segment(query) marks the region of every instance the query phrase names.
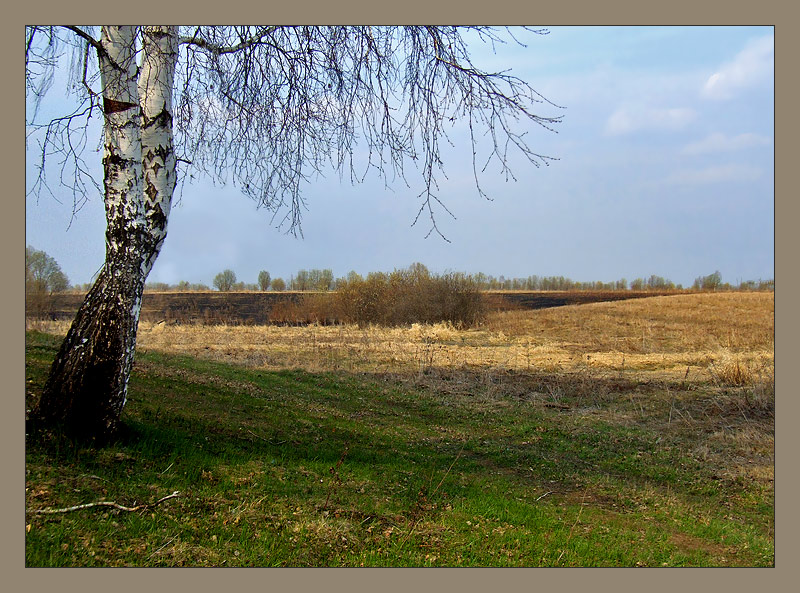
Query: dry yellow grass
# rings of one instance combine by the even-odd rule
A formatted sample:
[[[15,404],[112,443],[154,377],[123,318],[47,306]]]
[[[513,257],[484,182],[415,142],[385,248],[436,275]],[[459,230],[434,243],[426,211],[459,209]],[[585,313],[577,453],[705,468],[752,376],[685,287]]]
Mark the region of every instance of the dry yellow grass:
[[[424,371],[436,368],[462,368],[490,370],[532,370],[550,372],[578,372],[604,376],[619,373],[631,378],[713,382],[733,386],[774,381],[774,293],[744,293],[734,292],[678,295],[535,310],[494,312],[481,329],[459,330],[445,324],[399,328],[332,326],[283,327],[275,326],[205,326],[140,323],[138,347],[236,363],[265,369],[302,368],[313,371],[342,370],[361,372],[395,372]],[[49,324],[42,329],[64,333],[67,324]]]
[[[774,293],[733,293],[718,293],[684,294],[547,309],[536,311],[510,311],[493,316],[487,325],[490,329],[514,336],[539,336],[566,344],[602,351],[616,350],[630,353],[673,352],[697,348],[711,350],[723,348],[733,351],[748,351],[757,348],[773,348],[774,328]]]
[[[660,371],[672,376],[689,371],[690,375],[700,372],[703,379],[713,378],[724,383],[739,369],[739,384],[768,379],[773,375],[774,363],[774,293],[701,293],[658,297],[548,309],[537,311],[510,311],[491,316],[487,328],[516,339],[526,339],[538,346],[551,345],[570,355],[574,360],[583,355],[587,366],[656,372]]]
[[[310,371],[338,371],[389,374],[431,386],[431,396],[446,398],[449,405],[503,406],[510,397],[521,397],[533,405],[566,410],[578,421],[586,414],[615,423],[644,425],[693,444],[693,455],[725,469],[726,474],[770,480],[774,467],[774,293],[724,293],[679,295],[536,310],[494,313],[480,329],[459,330],[444,324],[398,328],[342,326],[213,326],[140,323],[138,347],[272,370],[298,367]],[[37,329],[64,334],[68,323],[39,322]],[[737,459],[749,459],[737,469],[730,465]]]

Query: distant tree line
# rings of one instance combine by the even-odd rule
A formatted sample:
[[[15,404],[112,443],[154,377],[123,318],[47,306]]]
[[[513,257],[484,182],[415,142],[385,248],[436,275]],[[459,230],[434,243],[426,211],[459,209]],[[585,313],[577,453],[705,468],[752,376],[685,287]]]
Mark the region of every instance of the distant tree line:
[[[503,275],[496,277],[479,273],[473,276],[481,290],[515,290],[538,291],[611,291],[628,290],[628,281],[624,278],[610,282],[595,281],[591,282],[579,282],[563,276],[542,276],[532,275],[527,277],[507,278]]]
[[[693,290],[709,291],[727,291],[731,290],[750,291],[774,291],[774,279],[753,281],[755,280],[742,281],[736,286],[722,282],[722,277],[719,271],[716,271],[712,274],[696,278],[692,287]]]
[[[486,314],[486,303],[480,294],[489,290],[527,291],[734,291],[774,291],[774,280],[742,281],[735,285],[724,282],[720,271],[697,277],[689,290],[658,275],[634,279],[629,283],[625,278],[612,282],[577,282],[562,276],[515,278],[495,277],[480,273],[472,275],[455,272],[432,274],[424,264],[414,263],[408,267],[390,272],[372,272],[364,276],[355,271],[336,279],[331,269],[301,269],[286,282],[280,277],[273,278],[266,269],[259,272],[256,283],[246,283],[238,280],[233,270],[225,269],[214,277],[213,287],[220,292],[294,291],[307,293],[275,304],[270,314],[271,321],[278,323],[356,323],[362,326],[370,324],[392,326],[445,321],[461,327],[475,326]],[[71,286],[55,259],[29,245],[26,249],[26,318],[44,318],[52,308],[53,295],[69,290],[88,291],[89,284]],[[181,281],[174,285],[161,282],[148,283],[145,290],[152,292],[207,292],[212,289],[206,284]]]
[[[320,291],[325,292],[334,289],[334,276],[331,269],[312,269],[310,270],[300,269],[296,275],[290,278],[289,285],[289,290],[302,291]]]
[[[517,291],[708,291],[774,291],[774,279],[741,281],[736,284],[724,282],[719,270],[711,274],[698,277],[688,289],[661,276],[638,277],[629,281],[625,278],[609,282],[599,281],[576,281],[564,276],[532,276],[508,278],[502,275],[494,276],[481,273],[461,275],[482,291],[498,290]],[[212,288],[223,292],[232,291],[271,291],[328,292],[337,291],[356,282],[365,280],[364,276],[353,270],[343,277],[335,277],[332,270],[327,269],[300,269],[287,280],[279,277],[273,278],[267,270],[260,271],[254,284],[239,281],[232,270],[226,269],[215,276]],[[149,282],[144,289],[151,292],[203,292],[213,290],[206,284],[181,281],[174,285],[162,282]],[[75,285],[74,291],[88,291],[89,285]],[[367,274],[367,278],[382,272]]]
[[[209,286],[203,283],[190,283],[187,281],[181,281],[174,285],[162,282],[150,282],[146,284],[145,291],[152,292],[206,292],[212,290]]]

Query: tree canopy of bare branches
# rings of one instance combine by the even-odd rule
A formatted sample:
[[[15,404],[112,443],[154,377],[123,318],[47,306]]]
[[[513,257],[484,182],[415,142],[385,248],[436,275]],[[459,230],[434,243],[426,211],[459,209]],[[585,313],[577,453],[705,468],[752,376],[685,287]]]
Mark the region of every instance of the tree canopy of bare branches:
[[[509,151],[516,150],[537,167],[554,160],[528,145],[529,123],[552,130],[562,115],[544,116],[535,108],[558,113],[558,109],[527,83],[508,72],[488,72],[474,65],[465,35],[490,45],[517,44],[522,33],[543,34],[547,31],[528,29],[514,30],[485,27],[301,27],[182,27],[178,36],[182,51],[175,70],[173,123],[178,164],[183,180],[207,175],[220,184],[232,182],[294,231],[299,230],[304,206],[303,182],[333,168],[358,183],[371,171],[407,184],[410,164],[422,178],[418,217],[424,214],[437,232],[435,210],[448,211],[437,182],[445,173],[440,150],[455,122],[466,123],[473,146],[473,169],[477,191],[485,197],[480,174],[496,163],[502,175],[514,176],[508,167]],[[26,67],[28,95],[35,100],[50,89],[59,54],[71,53],[69,90],[78,101],[74,111],[42,124],[29,121],[29,130],[40,132],[42,166],[46,157],[56,156],[72,174],[60,178],[80,203],[92,187],[103,188],[89,173],[82,152],[91,143],[85,132],[86,118],[103,113],[98,71],[90,56],[97,44],[91,28],[30,28],[27,37]]]

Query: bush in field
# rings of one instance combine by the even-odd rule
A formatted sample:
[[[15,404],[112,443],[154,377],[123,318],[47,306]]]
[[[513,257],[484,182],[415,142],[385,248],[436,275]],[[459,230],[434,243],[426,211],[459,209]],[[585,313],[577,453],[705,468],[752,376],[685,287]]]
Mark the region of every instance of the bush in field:
[[[370,273],[366,279],[356,279],[344,282],[337,290],[334,300],[336,310],[340,313],[342,321],[356,323],[362,326],[371,324],[380,325],[389,325],[389,311],[393,308],[392,297],[389,291],[389,283],[388,276],[383,273]]]
[[[273,323],[293,325],[302,324],[317,324],[324,325],[336,323],[342,318],[337,312],[332,293],[310,293],[275,303],[269,313],[269,320]]]
[[[393,326],[426,323],[448,322],[458,327],[468,327],[476,325],[484,318],[485,310],[478,283],[470,277],[460,273],[449,273],[441,275],[433,275],[421,264],[414,264],[408,268],[390,273],[370,273],[365,280],[355,277],[341,283],[331,304],[336,314],[342,321],[356,323],[362,326],[372,324]]]
[[[440,320],[449,322],[456,326],[465,327],[471,327],[480,323],[485,316],[484,305],[481,293],[477,285],[470,277],[460,273],[451,272],[434,278],[430,292],[432,300],[433,309],[428,309],[434,316],[433,322]]]

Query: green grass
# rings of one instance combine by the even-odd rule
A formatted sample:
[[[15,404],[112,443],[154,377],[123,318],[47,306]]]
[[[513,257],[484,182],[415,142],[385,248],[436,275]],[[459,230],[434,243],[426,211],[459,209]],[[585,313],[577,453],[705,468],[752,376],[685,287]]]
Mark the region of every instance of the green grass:
[[[266,372],[153,352],[139,353],[124,414],[125,434],[102,449],[51,439],[29,440],[26,447],[26,560],[27,566],[769,566],[774,564],[773,492],[753,481],[719,478],[718,469],[691,455],[689,444],[653,429],[563,413],[512,397],[451,394],[386,377],[295,371]],[[32,331],[26,338],[26,369],[29,406],[41,388],[59,341],[54,337]],[[181,495],[135,513],[101,506],[58,514],[35,514],[37,509],[66,507],[105,500],[129,507],[159,499],[177,490]]]

